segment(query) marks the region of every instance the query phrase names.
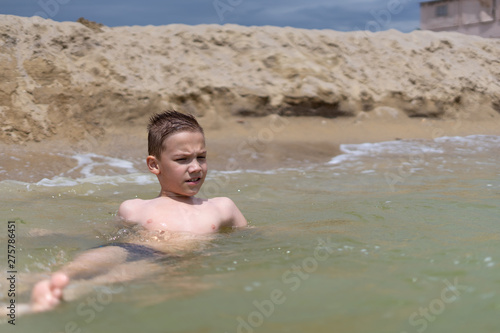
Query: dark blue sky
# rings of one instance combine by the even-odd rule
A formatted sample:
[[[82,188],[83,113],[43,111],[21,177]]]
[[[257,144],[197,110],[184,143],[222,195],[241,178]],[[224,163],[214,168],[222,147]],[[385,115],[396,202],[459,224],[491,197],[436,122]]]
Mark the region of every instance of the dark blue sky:
[[[201,24],[223,24],[287,26],[310,29],[331,29],[341,31],[363,30],[378,31],[392,29],[408,32],[419,27],[419,0],[307,0],[179,0],[145,0],[141,1],[123,0],[0,0],[0,14],[27,16],[37,15],[57,21],[75,21],[81,17],[110,26],[135,25],[161,25],[180,23],[192,25]]]

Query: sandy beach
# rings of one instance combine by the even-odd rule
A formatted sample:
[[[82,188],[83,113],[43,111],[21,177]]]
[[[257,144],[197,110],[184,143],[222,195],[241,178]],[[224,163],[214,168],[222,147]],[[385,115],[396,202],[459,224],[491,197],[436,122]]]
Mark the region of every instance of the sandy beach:
[[[406,139],[431,139],[437,137],[476,134],[500,135],[500,41],[458,34],[417,31],[407,34],[394,31],[375,33],[358,32],[344,33],[327,30],[305,30],[289,28],[205,25],[195,26],[181,25],[109,28],[85,21],[60,23],[49,20],[0,15],[0,102],[2,170],[0,180],[9,179],[31,181],[57,176],[61,170],[70,170],[76,163],[73,154],[87,152],[132,160],[140,170],[146,170],[142,162],[146,155],[146,125],[150,115],[165,109],[174,109],[195,114],[205,128],[211,167],[220,170],[290,167],[302,163],[324,163],[339,153],[339,144]]]

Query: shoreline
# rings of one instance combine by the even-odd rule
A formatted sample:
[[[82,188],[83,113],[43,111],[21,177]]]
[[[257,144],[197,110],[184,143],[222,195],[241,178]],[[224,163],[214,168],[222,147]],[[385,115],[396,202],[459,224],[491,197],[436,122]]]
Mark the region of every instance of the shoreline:
[[[397,117],[375,114],[371,117],[362,117],[328,119],[319,117],[288,117],[270,116],[258,118],[242,117],[234,117],[211,119],[204,117],[199,118],[200,124],[204,127],[209,155],[209,170],[230,171],[238,169],[267,170],[325,163],[341,153],[340,144],[374,143],[383,141],[429,139],[445,136],[500,135],[500,121],[497,117],[490,120],[461,120]],[[146,118],[143,124],[125,127],[116,127],[108,129],[104,135],[97,138],[89,137],[68,144],[60,138],[53,138],[38,142],[32,142],[21,144],[0,144],[0,152],[3,161],[0,181],[11,180],[35,183],[44,178],[50,179],[63,174],[74,179],[83,177],[79,171],[67,172],[78,165],[75,154],[93,154],[130,161],[138,172],[148,172],[144,161],[147,154],[147,137],[145,128]]]
[[[406,34],[395,31],[374,33],[228,25],[122,27],[93,29],[83,22],[57,22],[36,17],[28,18],[0,14],[0,73],[4,79],[0,83],[0,157],[0,180],[10,179],[33,183],[45,178],[61,176],[77,179],[87,175],[110,175],[147,171],[144,160],[147,155],[147,121],[152,114],[171,109],[194,114],[205,129],[210,170],[258,169],[265,170],[326,163],[339,154],[341,145],[412,139],[431,139],[444,136],[465,136],[473,134],[500,135],[500,66],[500,41],[455,33],[416,31]],[[91,173],[84,168],[90,164]]]

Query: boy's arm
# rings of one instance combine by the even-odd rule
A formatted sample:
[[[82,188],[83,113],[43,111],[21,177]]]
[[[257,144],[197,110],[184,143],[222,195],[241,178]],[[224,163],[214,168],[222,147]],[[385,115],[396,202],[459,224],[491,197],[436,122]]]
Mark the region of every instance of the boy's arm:
[[[234,202],[228,198],[218,198],[222,201],[223,211],[224,209],[225,223],[223,223],[227,226],[236,227],[243,227],[247,226],[247,222],[245,218]]]

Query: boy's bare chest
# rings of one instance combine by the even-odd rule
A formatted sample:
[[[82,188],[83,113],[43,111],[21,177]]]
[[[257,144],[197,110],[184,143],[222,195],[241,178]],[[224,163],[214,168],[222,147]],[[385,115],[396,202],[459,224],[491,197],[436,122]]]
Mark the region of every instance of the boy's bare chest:
[[[216,209],[209,205],[204,206],[178,205],[166,205],[168,206],[156,207],[152,206],[145,209],[142,224],[145,228],[152,230],[161,230],[179,232],[204,233],[216,232],[220,227],[221,221]]]

